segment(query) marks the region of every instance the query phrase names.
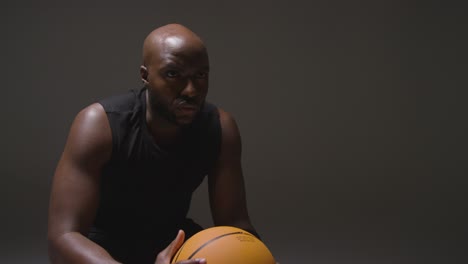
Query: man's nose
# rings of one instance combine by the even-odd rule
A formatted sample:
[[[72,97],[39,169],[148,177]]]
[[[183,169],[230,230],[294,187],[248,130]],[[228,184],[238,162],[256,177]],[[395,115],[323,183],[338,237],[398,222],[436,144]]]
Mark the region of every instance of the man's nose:
[[[196,96],[197,92],[196,88],[195,87],[194,83],[192,79],[188,78],[185,85],[184,89],[183,89],[181,94],[188,97],[192,97]]]

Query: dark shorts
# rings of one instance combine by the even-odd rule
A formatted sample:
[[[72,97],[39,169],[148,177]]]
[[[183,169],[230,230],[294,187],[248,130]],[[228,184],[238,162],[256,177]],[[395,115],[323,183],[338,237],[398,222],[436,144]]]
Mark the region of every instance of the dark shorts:
[[[125,264],[154,264],[157,254],[161,251],[166,248],[168,244],[172,242],[175,238],[179,229],[185,230],[186,238],[187,239],[204,228],[202,227],[190,219],[186,219],[182,225],[168,229],[158,233],[148,232],[136,226],[131,232],[111,232],[105,231],[101,228],[93,227],[88,236],[88,238],[101,246],[116,260]]]

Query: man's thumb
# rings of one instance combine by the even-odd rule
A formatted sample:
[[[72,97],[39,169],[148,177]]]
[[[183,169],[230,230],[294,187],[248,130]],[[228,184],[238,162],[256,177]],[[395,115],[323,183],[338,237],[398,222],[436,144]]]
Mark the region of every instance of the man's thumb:
[[[169,252],[168,252],[170,256],[173,256],[182,245],[184,243],[185,235],[184,231],[183,230],[179,230],[177,235],[175,239],[173,240],[169,246]]]

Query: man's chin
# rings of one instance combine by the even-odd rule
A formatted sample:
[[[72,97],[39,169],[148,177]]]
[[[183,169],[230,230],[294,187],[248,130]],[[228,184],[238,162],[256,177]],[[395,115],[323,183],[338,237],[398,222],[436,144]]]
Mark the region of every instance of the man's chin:
[[[196,110],[191,109],[190,111],[186,111],[182,110],[178,111],[175,112],[175,119],[178,124],[183,126],[184,125],[188,125],[192,123],[195,119],[197,115],[199,112],[200,111]]]
[[[176,118],[176,123],[180,126],[187,126],[194,122],[195,116],[195,115],[191,116],[180,116]]]

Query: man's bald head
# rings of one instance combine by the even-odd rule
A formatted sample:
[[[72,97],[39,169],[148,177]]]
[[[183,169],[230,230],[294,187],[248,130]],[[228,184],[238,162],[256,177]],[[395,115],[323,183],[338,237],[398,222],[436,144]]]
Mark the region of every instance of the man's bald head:
[[[142,81],[147,89],[147,99],[151,116],[156,116],[161,118],[171,124],[180,125],[186,125],[192,122],[198,112],[203,106],[208,91],[209,61],[205,46],[202,41],[197,35],[187,28],[178,24],[169,24],[154,30],[146,37],[143,47],[143,64],[140,68],[140,73]]]
[[[173,52],[178,53],[204,53],[206,56],[206,48],[203,42],[194,32],[182,25],[178,24],[168,24],[152,31],[146,38],[143,45],[143,66],[149,67],[155,59],[160,58],[162,54]]]

